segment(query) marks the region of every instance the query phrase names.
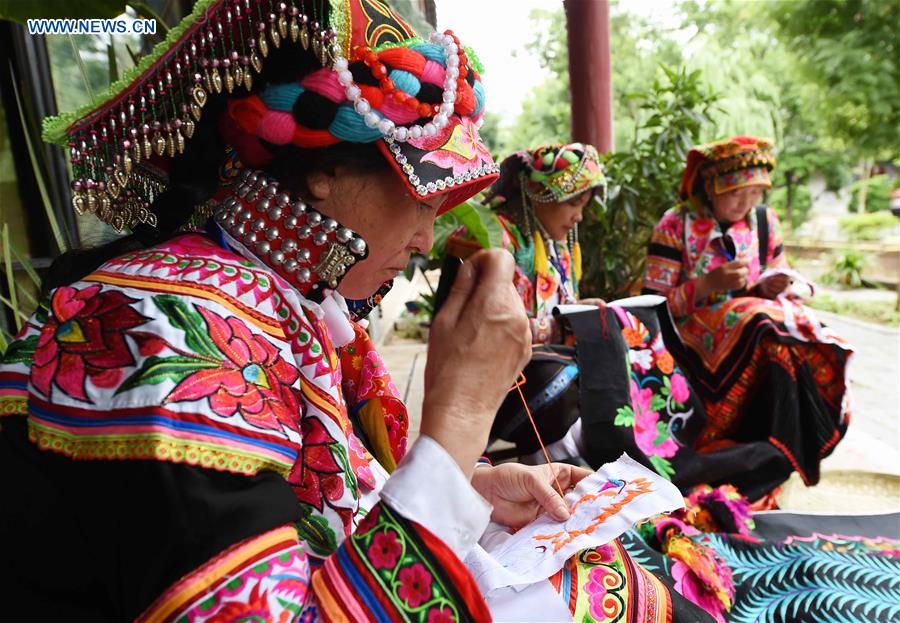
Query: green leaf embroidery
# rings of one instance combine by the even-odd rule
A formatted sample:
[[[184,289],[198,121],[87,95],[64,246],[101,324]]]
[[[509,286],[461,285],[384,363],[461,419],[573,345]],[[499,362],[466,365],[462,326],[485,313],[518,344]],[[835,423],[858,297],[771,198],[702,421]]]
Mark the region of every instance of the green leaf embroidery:
[[[651,400],[650,406],[651,410],[657,412],[665,409],[666,405],[666,400],[658,395],[654,394]]]
[[[631,407],[626,405],[617,409],[616,416],[614,424],[618,426],[633,426],[635,421],[635,415]]]
[[[33,358],[39,337],[38,335],[32,335],[25,339],[15,341],[11,343],[3,356],[2,360],[4,364],[13,364],[17,363],[30,364]]]
[[[653,445],[658,446],[664,442],[669,438],[669,433],[668,428],[666,423],[661,421],[657,423],[657,436],[654,440]]]
[[[116,395],[140,386],[158,384],[166,380],[170,380],[178,383],[199,370],[219,368],[221,364],[196,358],[180,356],[164,357],[153,356],[146,359],[140,369],[127,378],[123,384],[115,391]]]
[[[322,516],[313,514],[312,510],[308,507],[304,506],[305,515],[296,525],[300,539],[306,543],[314,553],[323,556],[327,556],[333,553],[337,548],[337,544],[334,532],[328,525],[327,520]]]
[[[170,295],[160,295],[152,297],[157,306],[167,317],[172,326],[184,332],[186,344],[192,351],[201,356],[221,360],[223,355],[208,334],[208,327],[202,316],[189,308],[187,304],[177,297]]]
[[[675,471],[670,462],[665,458],[655,455],[649,457],[651,464],[659,474],[668,480],[671,480],[671,476],[674,475]]]
[[[341,465],[343,472],[345,485],[352,495],[355,500],[358,497],[357,486],[353,478],[352,469],[347,456],[345,447],[339,443],[333,443],[329,447],[333,455],[336,456]]]

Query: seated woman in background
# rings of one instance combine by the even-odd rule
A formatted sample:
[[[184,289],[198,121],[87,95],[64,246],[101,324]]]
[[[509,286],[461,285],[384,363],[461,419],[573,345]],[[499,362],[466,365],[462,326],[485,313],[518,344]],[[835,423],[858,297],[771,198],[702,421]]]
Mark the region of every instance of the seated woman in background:
[[[784,251],[779,221],[772,210],[760,204],[764,191],[772,187],[769,174],[776,164],[768,141],[749,137],[738,137],[694,148],[689,154],[681,185],[679,205],[668,210],[656,226],[650,243],[644,281],[644,292],[665,295],[682,340],[666,342],[693,384],[705,407],[707,421],[694,443],[705,482],[733,482],[751,499],[768,492],[796,470],[808,486],[819,482],[819,462],[830,453],[845,433],[850,414],[846,370],[851,348],[789,294],[792,276]]]
[[[562,338],[552,311],[558,304],[577,303],[581,273],[581,251],[578,239],[578,224],[582,221],[584,210],[599,189],[605,188],[606,180],[597,150],[592,145],[574,144],[552,145],[515,153],[502,161],[499,178],[484,197],[502,230],[502,244],[516,259],[514,283],[530,320],[534,350],[531,363],[525,371],[526,381],[522,389],[551,455],[559,459],[581,455],[577,366],[572,347],[559,344]],[[492,437],[515,442],[521,461],[544,462],[540,446],[516,392],[511,392],[495,420]],[[461,260],[482,247],[464,226],[448,237],[439,293],[447,292]]]
[[[517,265],[515,284],[531,320],[533,344],[541,344],[560,341],[552,313],[557,304],[577,302],[581,275],[581,252],[578,240],[578,223],[582,222],[584,210],[598,189],[605,188],[606,180],[597,150],[591,145],[574,143],[566,145],[552,145],[515,153],[502,161],[499,178],[486,194],[485,201],[494,211],[503,230],[503,246],[515,256]],[[480,247],[465,229],[460,229],[447,240],[447,254],[464,259]]]

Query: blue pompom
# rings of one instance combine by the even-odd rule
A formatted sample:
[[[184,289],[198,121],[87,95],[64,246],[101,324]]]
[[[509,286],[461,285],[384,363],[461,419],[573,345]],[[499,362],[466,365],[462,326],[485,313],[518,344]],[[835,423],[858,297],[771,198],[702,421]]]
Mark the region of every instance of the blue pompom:
[[[299,95],[306,90],[297,83],[280,84],[270,85],[259,94],[260,98],[270,110],[288,112],[292,111],[294,105]]]
[[[484,110],[486,96],[484,88],[480,81],[476,80],[472,87],[476,101],[476,105],[473,116],[478,114]]]
[[[329,127],[329,132],[341,141],[360,143],[369,143],[379,139],[382,135],[377,128],[370,128],[364,124],[363,117],[356,112],[351,105],[346,104],[338,107],[338,110],[333,121]],[[377,111],[373,111],[381,118],[384,118]]]
[[[439,63],[442,67],[446,67],[443,48],[437,44],[427,43],[423,43],[410,46],[410,49],[422,55],[427,59]]]
[[[403,91],[414,98],[419,92],[421,88],[421,81],[412,74],[404,70],[395,70],[390,71],[389,77],[397,88]]]

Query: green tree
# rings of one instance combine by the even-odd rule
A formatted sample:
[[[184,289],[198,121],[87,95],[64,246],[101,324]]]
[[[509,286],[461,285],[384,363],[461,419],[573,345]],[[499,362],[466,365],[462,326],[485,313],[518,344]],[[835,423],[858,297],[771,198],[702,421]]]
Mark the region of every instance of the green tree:
[[[504,152],[508,152],[554,142],[568,142],[571,138],[571,110],[568,71],[568,53],[565,15],[561,7],[554,10],[533,10],[530,16],[534,25],[532,39],[525,46],[530,53],[536,55],[549,76],[523,103],[522,112],[502,138],[501,143]],[[639,17],[622,9],[624,5],[614,4],[610,27],[613,80],[613,92],[615,147],[620,150],[630,144],[636,124],[642,112],[639,94],[647,92],[655,80],[664,77],[660,65],[677,66],[681,63],[681,54],[677,44],[666,33]]]
[[[867,184],[874,160],[897,157],[900,141],[900,72],[895,30],[900,20],[900,4],[894,0],[776,0],[766,5],[781,37],[799,60],[798,71],[808,80],[820,86],[827,95],[819,111],[831,134],[844,140],[848,152],[859,160],[861,184],[858,196],[858,208],[861,213],[865,208]]]
[[[663,68],[663,78],[655,81],[645,93],[634,95],[634,102],[639,108],[641,120],[635,127],[630,144],[624,149],[605,156],[605,164],[610,182],[608,196],[605,202],[594,202],[581,228],[584,269],[582,296],[598,296],[609,299],[627,295],[635,289],[643,274],[645,251],[653,228],[665,210],[676,203],[679,183],[688,150],[697,143],[702,130],[709,122],[709,114],[715,110],[715,96],[703,84],[700,73]]]

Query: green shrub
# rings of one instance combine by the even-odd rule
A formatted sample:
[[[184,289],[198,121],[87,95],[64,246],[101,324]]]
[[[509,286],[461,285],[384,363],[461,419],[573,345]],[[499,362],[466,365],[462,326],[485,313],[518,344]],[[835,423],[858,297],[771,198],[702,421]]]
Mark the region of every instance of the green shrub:
[[[851,241],[868,241],[881,240],[897,223],[897,219],[890,211],[880,211],[866,214],[855,214],[841,218],[840,227],[848,236]]]
[[[868,255],[858,250],[852,249],[846,249],[834,255],[832,262],[832,268],[825,276],[825,281],[845,286],[857,288],[866,285],[862,275],[864,269],[869,263],[869,259]]]

